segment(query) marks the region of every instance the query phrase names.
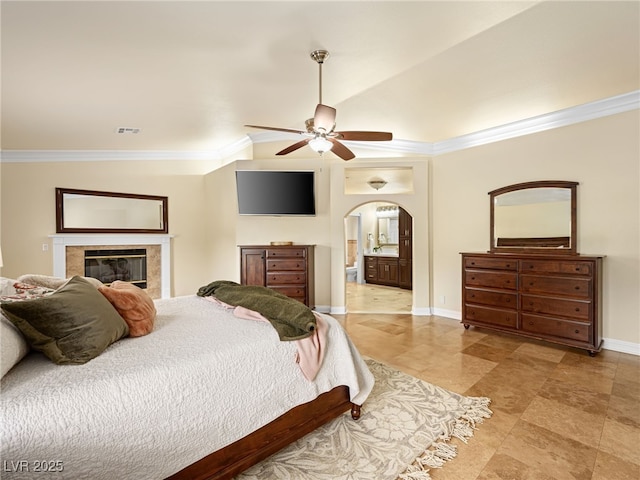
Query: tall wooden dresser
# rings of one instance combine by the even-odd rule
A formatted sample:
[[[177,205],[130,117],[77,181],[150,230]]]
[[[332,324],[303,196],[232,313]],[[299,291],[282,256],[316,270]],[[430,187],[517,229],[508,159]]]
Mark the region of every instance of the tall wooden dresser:
[[[241,278],[241,285],[256,285],[268,287],[303,303],[310,308],[315,308],[314,289],[314,245],[281,245],[275,246],[251,245],[249,246],[240,246]]]
[[[462,322],[467,329],[471,325],[518,334],[524,336],[587,350],[591,356],[600,351],[602,342],[602,256],[486,253],[462,253]]]

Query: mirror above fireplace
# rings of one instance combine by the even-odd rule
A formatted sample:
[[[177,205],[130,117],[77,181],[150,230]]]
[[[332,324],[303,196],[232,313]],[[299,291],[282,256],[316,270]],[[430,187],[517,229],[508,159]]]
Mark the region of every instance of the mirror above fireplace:
[[[56,233],[168,233],[168,197],[122,193],[60,188],[56,188]]]
[[[507,186],[490,192],[490,252],[495,253],[525,252],[534,253],[560,253],[577,254],[576,237],[577,227],[576,222],[577,200],[576,196],[577,182],[563,181],[534,181]]]

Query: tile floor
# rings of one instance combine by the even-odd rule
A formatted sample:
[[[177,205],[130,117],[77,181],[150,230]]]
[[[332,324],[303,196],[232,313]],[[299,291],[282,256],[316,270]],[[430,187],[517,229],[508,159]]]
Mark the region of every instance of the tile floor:
[[[640,357],[605,350],[593,358],[582,351],[473,328],[466,331],[458,321],[434,316],[428,317],[405,314],[349,313],[345,315],[335,315],[343,324],[362,354],[386,363],[412,375],[462,394],[491,397],[494,415],[476,430],[474,438],[466,445],[456,440],[459,455],[442,468],[430,470],[433,480],[640,480]],[[381,303],[385,291],[376,292]]]
[[[410,313],[412,309],[412,291],[400,288],[369,284],[359,284],[355,282],[346,282],[346,303],[347,311],[355,313],[369,312],[400,313]]]

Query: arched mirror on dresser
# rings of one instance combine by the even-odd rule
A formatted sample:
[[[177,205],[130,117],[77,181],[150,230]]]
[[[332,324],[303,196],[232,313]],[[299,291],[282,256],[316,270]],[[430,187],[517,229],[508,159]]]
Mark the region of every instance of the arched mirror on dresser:
[[[462,322],[465,328],[472,326],[506,332],[562,345],[584,349],[592,356],[602,349],[602,255],[581,255],[577,253],[577,181],[535,181],[506,186],[489,192],[490,202],[490,252],[462,253]]]
[[[577,226],[576,222],[577,182],[559,181],[536,181],[508,186],[489,192],[490,200],[490,243],[492,252],[520,252],[563,253],[577,254],[576,239]]]

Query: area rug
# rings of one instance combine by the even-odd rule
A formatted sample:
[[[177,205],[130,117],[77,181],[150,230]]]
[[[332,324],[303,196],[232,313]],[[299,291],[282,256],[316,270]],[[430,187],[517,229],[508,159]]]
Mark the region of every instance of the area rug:
[[[449,442],[453,436],[466,443],[476,426],[492,415],[487,397],[465,397],[403,373],[379,362],[368,359],[367,363],[375,378],[375,387],[362,408],[362,417],[356,422],[347,413],[321,427],[238,476],[237,480],[430,480],[429,469],[442,467],[446,462],[456,456],[456,447]]]

